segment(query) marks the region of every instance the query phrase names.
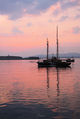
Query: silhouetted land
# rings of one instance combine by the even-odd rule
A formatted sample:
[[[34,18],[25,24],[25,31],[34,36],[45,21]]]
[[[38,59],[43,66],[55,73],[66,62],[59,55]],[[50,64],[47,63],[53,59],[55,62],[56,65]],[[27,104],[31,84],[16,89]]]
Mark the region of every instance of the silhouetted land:
[[[38,60],[40,58],[38,57],[27,57],[22,59],[26,60]]]
[[[20,56],[0,56],[0,60],[37,60],[41,58],[45,58],[47,56],[45,55],[35,55],[37,56],[24,57],[24,58]],[[60,54],[59,56],[62,58],[80,58],[80,54],[78,53],[67,53],[65,54]],[[51,53],[49,56],[49,57],[56,56],[56,54],[52,55]]]
[[[24,58],[19,56],[0,56],[0,60],[36,60],[40,58],[38,57],[28,57]]]
[[[19,56],[0,56],[0,60],[22,60],[23,58]]]
[[[62,54],[59,54],[59,57],[64,58],[80,58],[80,53],[66,53]],[[41,54],[36,56],[40,57],[38,58],[45,58],[47,56],[45,55]],[[56,57],[56,54],[50,54],[49,57],[53,57],[51,56]]]

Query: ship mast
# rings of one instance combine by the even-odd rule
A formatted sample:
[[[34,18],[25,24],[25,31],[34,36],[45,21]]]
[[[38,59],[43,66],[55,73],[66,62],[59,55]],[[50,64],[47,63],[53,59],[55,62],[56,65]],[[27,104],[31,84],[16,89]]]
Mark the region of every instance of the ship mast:
[[[47,39],[47,59],[48,61],[48,57],[49,49],[48,38]]]
[[[57,28],[56,36],[57,46],[57,52],[56,56],[57,54],[57,60],[59,57],[59,48],[58,44],[59,46],[58,39],[58,25]]]

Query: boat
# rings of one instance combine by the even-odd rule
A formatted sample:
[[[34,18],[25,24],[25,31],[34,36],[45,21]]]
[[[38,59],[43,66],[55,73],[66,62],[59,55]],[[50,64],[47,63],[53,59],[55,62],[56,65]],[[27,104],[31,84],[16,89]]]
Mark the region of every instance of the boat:
[[[70,58],[66,59],[67,62],[75,62],[75,60]]]
[[[59,45],[58,40],[58,25],[57,28],[57,32],[56,36],[57,46],[57,52],[56,57],[52,57],[50,60],[48,56],[49,50],[48,38],[47,41],[47,59],[46,60],[38,61],[37,64],[38,62],[38,67],[58,67],[56,68],[60,67],[64,67],[65,68],[70,66],[71,64],[72,63],[65,60],[64,62],[63,60],[59,58],[59,47],[58,43]]]

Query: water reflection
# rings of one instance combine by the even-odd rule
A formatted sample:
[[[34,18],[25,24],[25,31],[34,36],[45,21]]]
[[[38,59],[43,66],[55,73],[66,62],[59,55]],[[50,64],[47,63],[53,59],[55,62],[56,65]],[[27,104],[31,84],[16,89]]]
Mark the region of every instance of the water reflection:
[[[79,64],[80,66],[80,59],[75,66],[74,64],[74,68],[70,69],[56,69],[55,67],[49,68],[37,68],[37,64],[31,62],[25,61],[20,62],[22,61],[15,62],[17,61],[4,62],[0,62],[0,107],[0,119],[4,118],[9,119],[27,119],[25,118],[32,119],[53,119],[51,118],[58,119],[56,118],[61,119],[67,118],[74,119],[74,114],[75,116],[75,118],[78,119],[77,117],[80,117],[79,110],[80,112],[80,77],[79,72],[80,74],[80,69]]]
[[[59,68],[56,68],[57,76],[57,96],[61,95],[60,94],[60,90],[59,83]]]
[[[49,68],[46,68],[47,72],[47,90],[49,87]]]
[[[59,68],[55,68],[56,72],[56,82],[57,92],[57,96],[61,95],[60,94],[60,90],[59,81]],[[47,75],[47,91],[48,93],[48,89],[50,88],[50,79],[49,75],[50,71],[50,68],[47,67],[46,69]],[[54,76],[54,71],[53,74]],[[54,70],[54,69],[53,68],[53,70]],[[53,80],[54,80],[54,79],[53,78]]]

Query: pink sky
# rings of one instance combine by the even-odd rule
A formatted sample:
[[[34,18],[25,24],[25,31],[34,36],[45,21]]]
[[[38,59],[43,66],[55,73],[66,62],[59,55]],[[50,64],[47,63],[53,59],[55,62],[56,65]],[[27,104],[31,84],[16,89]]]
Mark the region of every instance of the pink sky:
[[[57,2],[49,5],[48,7],[46,4],[48,3],[44,2],[46,7],[44,10],[41,5],[41,9],[37,8],[37,4],[40,4],[36,2],[30,6],[30,4],[26,7],[31,10],[29,11],[27,11],[27,10],[24,6],[21,10],[23,10],[23,12],[21,12],[20,9],[15,12],[16,11],[9,13],[7,13],[4,7],[4,15],[2,10],[2,12],[0,12],[0,55],[6,55],[10,54],[11,55],[30,56],[40,54],[46,54],[46,42],[47,36],[49,40],[50,52],[51,53],[56,53],[56,27],[58,24],[59,30],[59,45],[60,53],[64,53],[75,52],[79,53],[80,51],[80,2],[77,0],[68,0],[64,2],[64,0],[62,3],[57,0]],[[21,13],[21,16],[18,17],[17,14],[19,14]],[[36,5],[36,11],[35,13],[34,8]],[[14,13],[18,12],[15,15]],[[48,0],[46,1],[50,2]]]

